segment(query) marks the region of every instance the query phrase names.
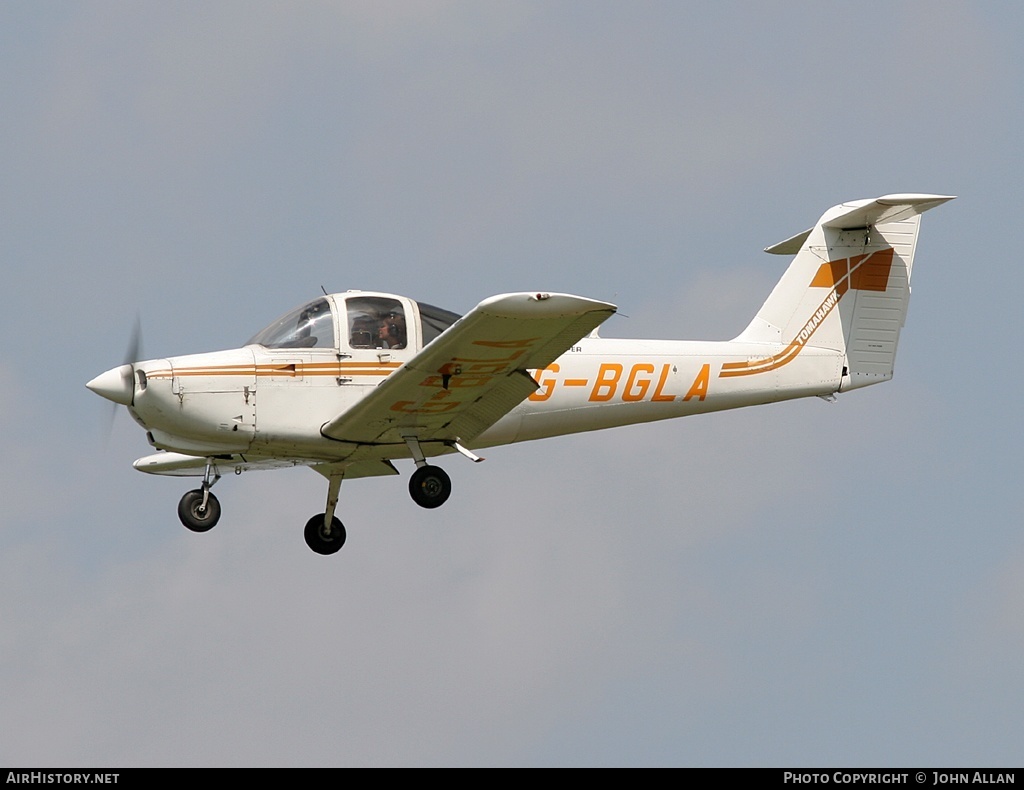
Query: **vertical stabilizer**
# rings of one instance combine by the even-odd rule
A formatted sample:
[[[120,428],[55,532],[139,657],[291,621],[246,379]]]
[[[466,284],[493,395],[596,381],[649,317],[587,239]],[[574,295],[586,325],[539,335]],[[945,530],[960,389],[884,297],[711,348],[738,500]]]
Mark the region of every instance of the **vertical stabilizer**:
[[[782,344],[797,351],[804,346],[841,351],[845,356],[841,391],[884,381],[892,378],[899,333],[904,323],[910,292],[910,282],[922,212],[953,199],[943,195],[900,194],[842,204],[827,211],[813,228],[765,250],[777,254],[795,254],[792,263],[748,327],[736,340]]]

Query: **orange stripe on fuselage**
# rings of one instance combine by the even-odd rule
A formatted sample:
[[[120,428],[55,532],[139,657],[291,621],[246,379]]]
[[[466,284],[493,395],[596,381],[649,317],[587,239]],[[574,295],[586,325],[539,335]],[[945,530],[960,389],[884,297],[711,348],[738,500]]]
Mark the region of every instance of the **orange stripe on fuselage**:
[[[324,362],[322,363],[299,363],[247,365],[229,365],[205,367],[186,367],[155,371],[147,374],[147,378],[198,377],[289,377],[327,376],[335,378],[339,375],[352,376],[387,376],[399,367],[402,363],[388,363]]]

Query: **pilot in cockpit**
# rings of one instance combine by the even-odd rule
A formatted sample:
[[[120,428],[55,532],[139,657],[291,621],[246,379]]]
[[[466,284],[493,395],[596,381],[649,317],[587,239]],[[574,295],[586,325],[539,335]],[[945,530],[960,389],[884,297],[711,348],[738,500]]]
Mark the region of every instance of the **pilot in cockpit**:
[[[378,338],[384,348],[395,349],[404,349],[407,341],[407,329],[405,323],[404,315],[392,311],[381,320],[378,329]]]

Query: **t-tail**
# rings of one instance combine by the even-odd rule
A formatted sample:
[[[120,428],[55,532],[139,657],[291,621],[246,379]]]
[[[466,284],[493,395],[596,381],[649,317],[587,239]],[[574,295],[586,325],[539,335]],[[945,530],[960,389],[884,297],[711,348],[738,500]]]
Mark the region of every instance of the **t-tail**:
[[[782,344],[783,351],[761,361],[741,364],[736,374],[755,372],[751,366],[783,366],[807,346],[832,350],[845,354],[839,392],[892,379],[899,334],[905,319],[911,289],[910,284],[922,213],[954,198],[947,196],[923,194],[895,194],[845,203],[829,209],[813,228],[765,249],[768,253],[794,255],[794,260],[750,324],[736,340]]]

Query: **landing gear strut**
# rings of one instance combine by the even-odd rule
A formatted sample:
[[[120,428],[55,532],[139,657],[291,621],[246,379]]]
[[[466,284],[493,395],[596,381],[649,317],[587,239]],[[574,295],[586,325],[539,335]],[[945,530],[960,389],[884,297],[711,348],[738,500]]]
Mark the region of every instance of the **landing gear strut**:
[[[213,528],[219,520],[221,513],[221,508],[218,500],[210,491],[211,487],[221,478],[212,465],[212,461],[208,460],[204,476],[202,487],[185,493],[179,502],[178,509],[179,518],[184,526],[194,532],[205,532]]]
[[[422,507],[430,509],[439,507],[445,503],[451,494],[451,482],[449,476],[439,467],[427,464],[425,457],[416,438],[408,436],[404,438],[417,467],[410,479],[409,486],[410,494],[415,502]]]
[[[340,488],[343,478],[343,473],[328,475],[329,485],[327,505],[324,513],[315,515],[307,522],[304,531],[305,541],[311,550],[322,555],[329,555],[337,552],[344,545],[347,536],[346,531],[341,521],[334,515],[338,501]]]

